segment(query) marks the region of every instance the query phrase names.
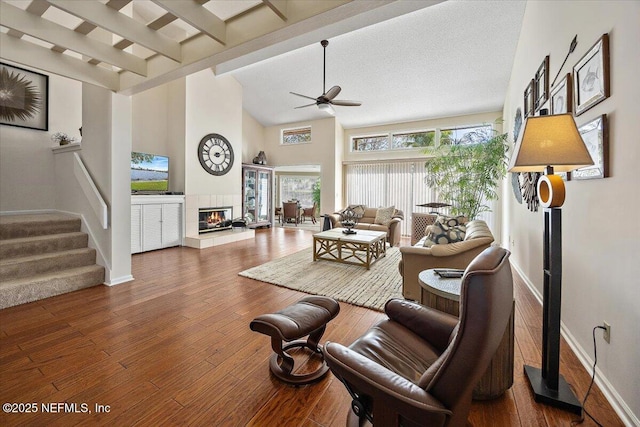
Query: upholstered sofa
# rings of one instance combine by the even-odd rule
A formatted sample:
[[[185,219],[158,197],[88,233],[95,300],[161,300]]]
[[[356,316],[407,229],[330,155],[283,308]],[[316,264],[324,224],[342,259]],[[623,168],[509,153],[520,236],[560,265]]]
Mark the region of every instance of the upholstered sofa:
[[[372,208],[364,207],[364,212],[356,224],[355,229],[378,231],[382,231],[387,233],[387,242],[392,246],[398,246],[400,242],[401,232],[401,222],[404,218],[403,212],[400,210],[395,210],[387,225],[379,222],[381,221],[376,222],[376,217],[378,213],[378,208]],[[336,212],[329,215],[333,228],[342,227],[341,221],[342,217],[340,212]]]
[[[425,232],[425,236],[412,246],[400,247],[401,257],[399,264],[399,271],[402,277],[403,285],[403,296],[407,299],[419,301],[421,295],[418,274],[423,270],[435,268],[448,268],[465,269],[473,259],[494,242],[494,238],[486,222],[479,220],[474,220],[466,223],[466,233],[463,241],[445,244],[436,244],[425,248],[424,243],[432,226],[428,226]]]

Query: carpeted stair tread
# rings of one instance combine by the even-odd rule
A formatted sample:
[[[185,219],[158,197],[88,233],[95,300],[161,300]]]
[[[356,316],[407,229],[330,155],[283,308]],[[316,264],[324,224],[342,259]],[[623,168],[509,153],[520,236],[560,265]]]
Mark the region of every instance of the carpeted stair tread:
[[[0,281],[6,281],[65,269],[91,265],[95,264],[96,253],[95,249],[85,247],[77,249],[20,257],[5,259],[0,259]]]
[[[0,239],[9,239],[36,236],[50,234],[56,234],[80,231],[81,226],[81,222],[80,218],[69,215],[54,213],[47,213],[45,214],[13,215],[6,215],[0,216]]]
[[[88,241],[88,236],[85,232],[77,232],[56,234],[0,240],[0,259],[4,260],[10,258],[14,258],[74,249],[87,247]]]
[[[104,282],[105,273],[104,267],[97,265],[78,267],[45,274],[41,274],[23,278],[0,282],[0,309],[38,300],[65,293],[101,284]]]

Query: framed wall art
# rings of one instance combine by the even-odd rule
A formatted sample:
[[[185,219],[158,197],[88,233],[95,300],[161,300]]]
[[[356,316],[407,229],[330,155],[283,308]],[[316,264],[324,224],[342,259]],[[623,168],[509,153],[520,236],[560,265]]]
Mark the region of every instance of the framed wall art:
[[[588,179],[605,178],[609,176],[608,136],[607,115],[603,114],[595,119],[579,127],[579,131],[586,146],[592,158],[594,165],[583,167],[572,172],[572,179]]]
[[[572,112],[572,85],[571,74],[567,73],[565,77],[556,85],[550,90],[550,104],[551,114],[560,114]]]
[[[0,124],[47,131],[48,127],[48,76],[35,72],[10,65],[0,62]]]
[[[526,88],[524,92],[524,119],[531,115],[533,117],[534,109],[534,80],[532,79],[529,84]]]
[[[538,69],[534,77],[535,109],[536,112],[539,111],[548,99],[549,93],[549,55],[547,55]]]
[[[580,60],[573,69],[575,108],[575,115],[578,116],[600,102],[610,96],[609,57],[609,43],[608,34],[604,34],[595,44]]]

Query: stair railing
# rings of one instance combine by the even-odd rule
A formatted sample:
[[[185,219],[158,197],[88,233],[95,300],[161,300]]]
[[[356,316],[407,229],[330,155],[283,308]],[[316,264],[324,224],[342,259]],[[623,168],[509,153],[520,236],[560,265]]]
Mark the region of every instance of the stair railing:
[[[103,229],[108,229],[108,207],[94,183],[91,177],[78,153],[74,153],[74,174],[88,201],[100,223]]]

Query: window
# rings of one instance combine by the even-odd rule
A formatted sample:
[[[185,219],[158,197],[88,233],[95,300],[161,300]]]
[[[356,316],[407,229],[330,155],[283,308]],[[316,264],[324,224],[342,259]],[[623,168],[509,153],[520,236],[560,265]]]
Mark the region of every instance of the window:
[[[384,135],[377,135],[373,136],[357,137],[352,139],[352,143],[353,151],[374,151],[385,150],[389,149],[389,138],[388,133]]]
[[[491,125],[474,125],[461,127],[440,129],[439,136],[436,130],[404,132],[391,133],[356,137],[351,137],[351,145],[352,151],[375,151],[398,150],[418,148],[422,149],[430,147],[434,148],[440,145],[444,145],[465,144],[474,143],[478,140],[486,140],[488,135],[493,129]]]
[[[282,144],[287,145],[307,143],[311,143],[311,126],[307,127],[292,129],[282,129]]]
[[[487,140],[486,136],[492,131],[492,125],[481,125],[479,126],[469,126],[465,127],[444,129],[441,131],[440,144],[445,145],[467,144],[476,143],[480,136],[482,140]]]
[[[414,148],[418,147],[422,148],[435,146],[435,131],[426,131],[424,132],[400,133],[392,134],[392,145],[394,149],[410,148]]]
[[[426,185],[426,170],[424,166],[424,161],[398,161],[400,162],[364,163],[347,164],[345,178],[346,200],[345,206],[352,204],[363,204],[370,207],[382,207],[395,206],[395,208],[403,211],[404,219],[401,224],[401,231],[403,235],[411,235],[412,220],[411,216],[412,212],[428,213],[426,208],[419,207],[415,205],[431,202],[448,202],[440,199],[437,189]],[[494,200],[486,202],[493,212],[484,212],[476,218],[485,220],[491,229],[499,228],[496,212],[499,208],[499,201]],[[439,213],[450,214],[450,208],[443,208],[438,210]]]
[[[298,200],[303,207],[309,207],[313,205],[313,198],[314,186],[320,178],[319,176],[310,176],[290,175],[278,174],[279,190],[279,197],[280,201],[279,206],[283,201]]]
[[[435,146],[435,131],[423,131],[419,132],[414,132],[396,133],[355,137],[352,138],[352,151],[379,151],[396,149],[419,148]]]

